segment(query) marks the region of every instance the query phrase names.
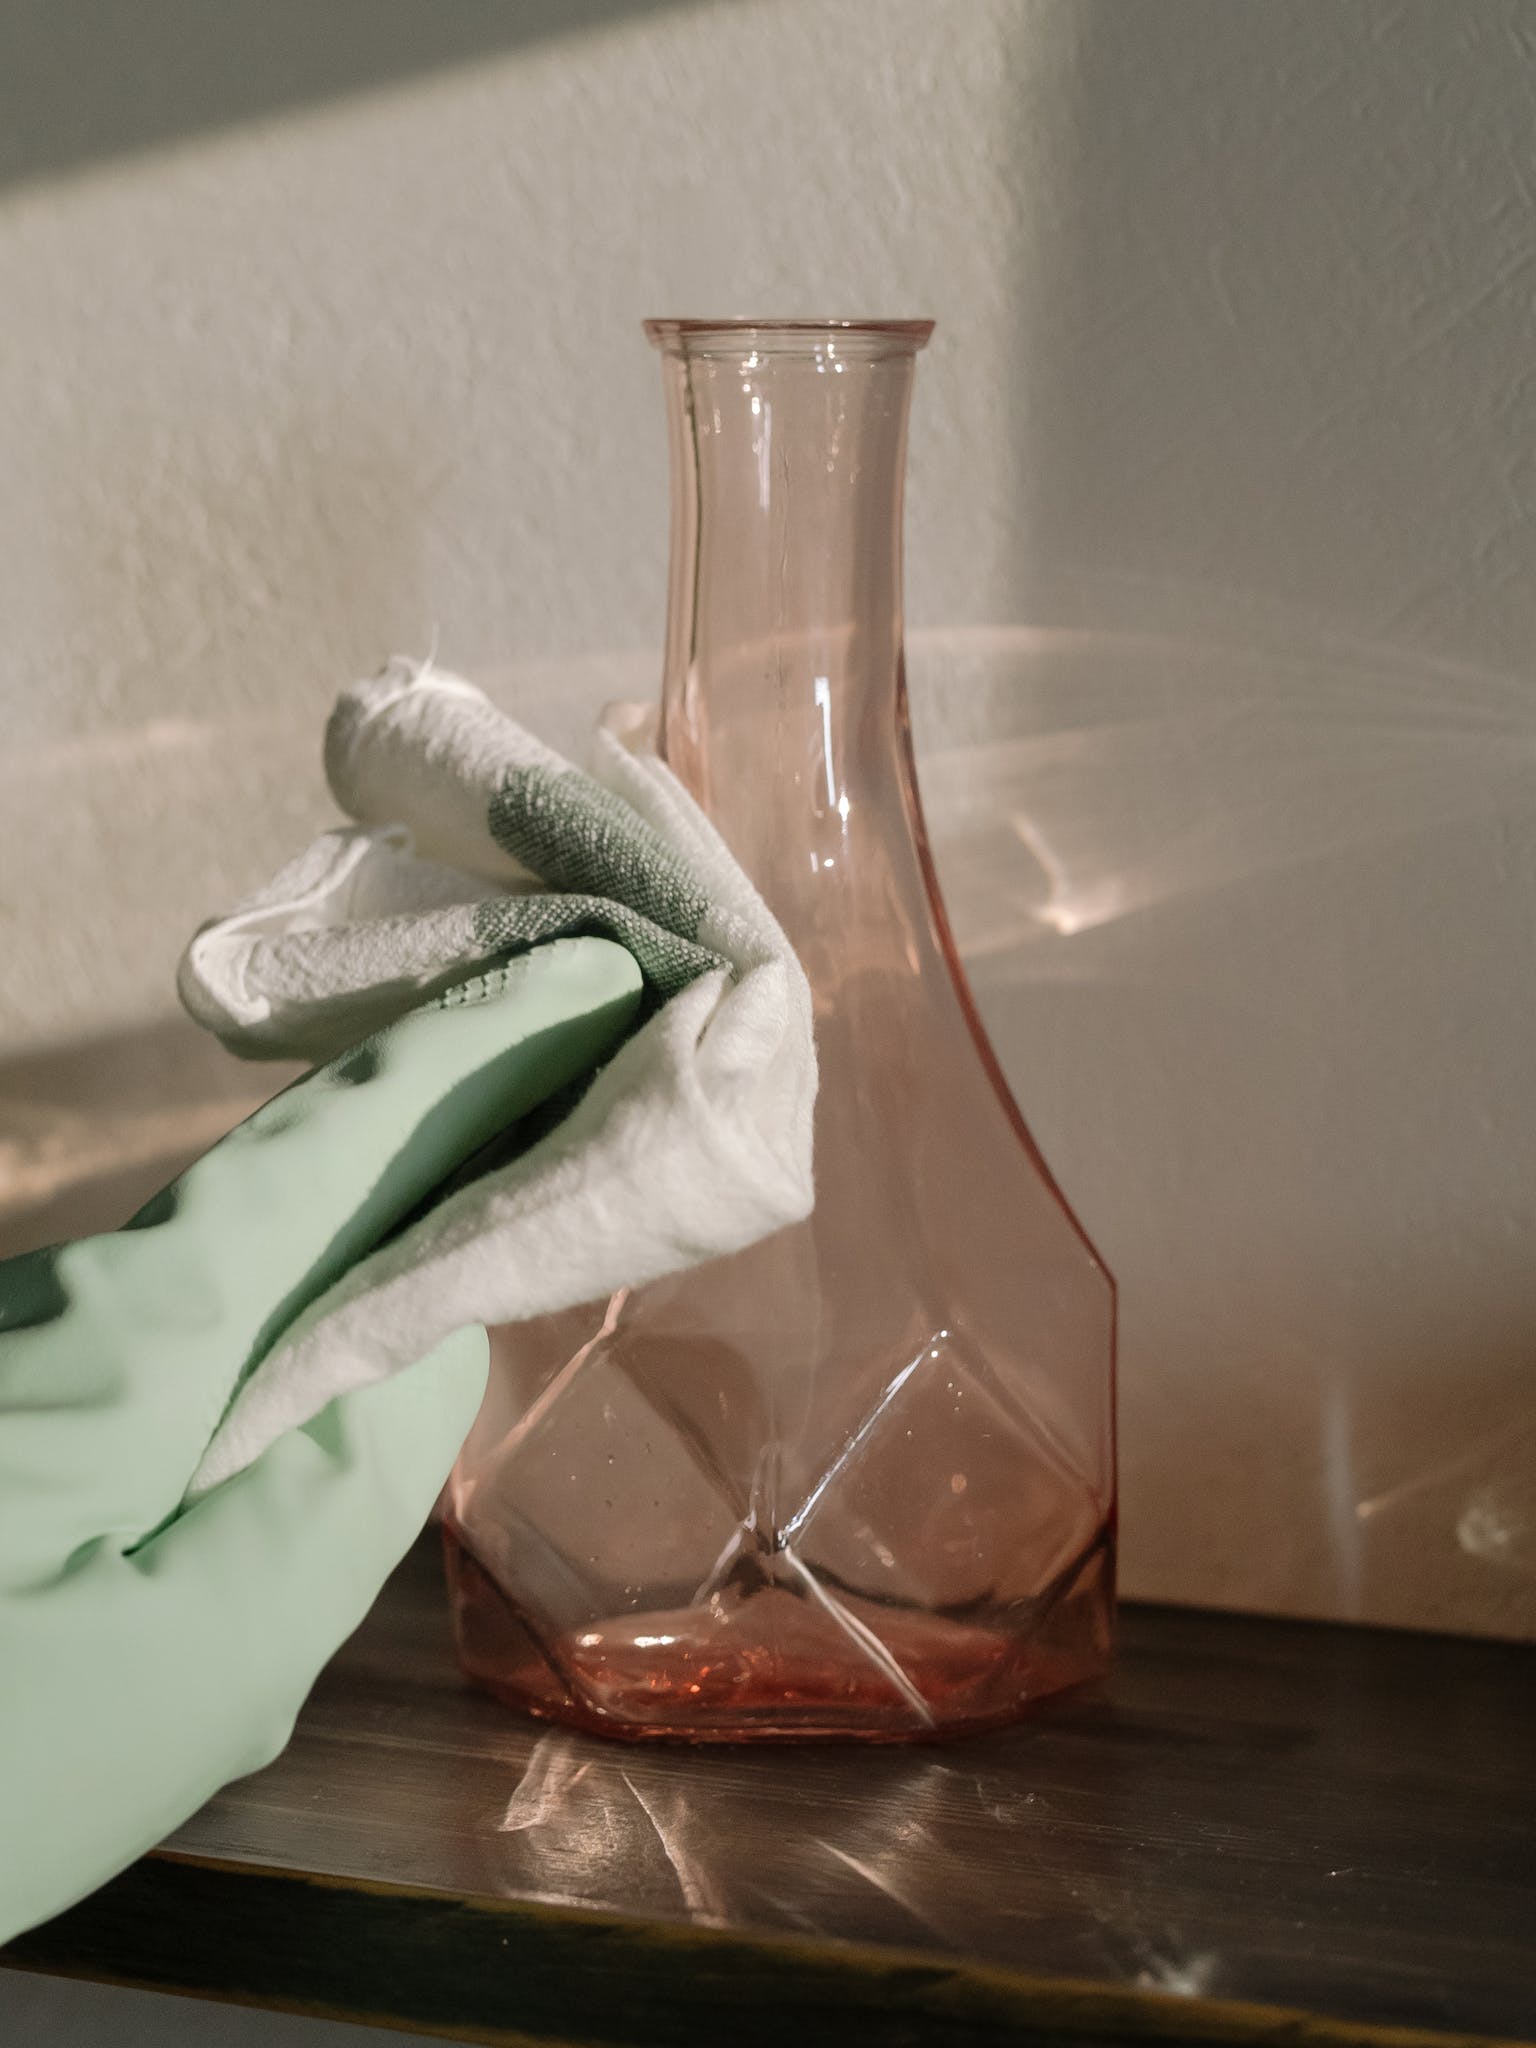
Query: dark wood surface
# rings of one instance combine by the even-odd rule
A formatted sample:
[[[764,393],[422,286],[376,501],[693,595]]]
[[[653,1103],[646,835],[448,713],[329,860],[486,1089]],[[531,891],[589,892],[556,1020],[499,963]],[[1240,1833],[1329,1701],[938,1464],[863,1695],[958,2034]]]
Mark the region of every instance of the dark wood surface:
[[[481,2040],[648,2044],[1094,2042],[1347,2042],[1536,2036],[1536,1651],[1511,1646],[1152,1609],[1125,1612],[1117,1673],[1103,1689],[1045,1704],[1020,1728],[939,1748],[678,1749],[618,1746],[525,1722],[463,1686],[452,1663],[435,1550],[421,1546],[319,1685],[282,1760],[219,1796],[156,1856],[6,1953],[6,1962],[394,2023]]]

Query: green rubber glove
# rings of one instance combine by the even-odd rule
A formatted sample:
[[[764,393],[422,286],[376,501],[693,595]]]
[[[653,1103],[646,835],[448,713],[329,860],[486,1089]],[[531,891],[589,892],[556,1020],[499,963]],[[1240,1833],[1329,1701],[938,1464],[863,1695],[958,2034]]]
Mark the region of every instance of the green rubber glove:
[[[360,1620],[428,1514],[484,1393],[488,1341],[479,1327],[459,1331],[409,1371],[347,1395],[188,1508],[181,1501],[190,1476],[238,1383],[292,1318],[496,1134],[605,1059],[630,1027],[641,993],[631,954],[605,939],[577,938],[541,948],[402,1021],[276,1097],[198,1162],[124,1230],[0,1263],[0,1941],[54,1914],[153,1846],[227,1781],[261,1767],[280,1751],[319,1669]]]

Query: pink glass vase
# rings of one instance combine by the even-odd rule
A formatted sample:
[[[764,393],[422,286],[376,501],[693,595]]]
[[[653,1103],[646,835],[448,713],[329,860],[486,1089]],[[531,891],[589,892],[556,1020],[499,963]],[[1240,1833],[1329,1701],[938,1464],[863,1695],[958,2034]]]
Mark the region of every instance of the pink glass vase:
[[[612,1735],[718,1741],[807,1737],[920,1739],[1009,1721],[1037,1697],[1100,1672],[1108,1657],[1114,1596],[1113,1286],[1033,1145],[985,1037],[956,956],[924,836],[909,740],[902,649],[901,510],[910,386],[929,323],[654,321],[647,328],[664,361],[672,460],[671,568],[662,718],[665,757],[713,817],[794,941],[813,989],[820,1067],[814,1216],[744,1253],[542,1323],[497,1333],[493,1388],[451,1484],[445,1531],[460,1657],[471,1675],[516,1707]]]

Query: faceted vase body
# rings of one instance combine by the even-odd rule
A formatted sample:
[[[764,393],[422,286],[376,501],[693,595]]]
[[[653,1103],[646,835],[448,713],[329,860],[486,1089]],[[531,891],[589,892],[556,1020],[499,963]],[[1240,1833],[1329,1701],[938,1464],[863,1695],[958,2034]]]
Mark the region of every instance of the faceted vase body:
[[[901,500],[911,379],[926,323],[651,323],[663,359],[672,443],[672,559],[661,731],[666,758],[710,813],[792,939],[812,986],[820,1068],[814,1216],[741,1254],[541,1323],[496,1333],[491,1392],[451,1483],[445,1529],[460,1657],[476,1680],[530,1712],[628,1738],[914,1740],[1010,1720],[1038,1696],[1098,1673],[1108,1656],[1114,1593],[1113,1285],[1035,1150],[986,1041],[952,945],[925,841],[910,752],[902,660]]]

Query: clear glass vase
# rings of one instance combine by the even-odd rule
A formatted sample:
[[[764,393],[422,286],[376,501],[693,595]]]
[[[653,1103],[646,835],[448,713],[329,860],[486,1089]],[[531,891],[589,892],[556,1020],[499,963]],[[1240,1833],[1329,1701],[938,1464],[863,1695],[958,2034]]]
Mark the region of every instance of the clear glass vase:
[[[664,361],[672,460],[671,568],[662,718],[665,757],[713,817],[793,940],[813,988],[820,1067],[814,1216],[741,1254],[543,1322],[497,1333],[492,1391],[451,1483],[444,1525],[460,1654],[468,1673],[516,1707],[612,1735],[710,1740],[930,1737],[1011,1720],[1035,1698],[1103,1669],[1114,1605],[1113,1285],[1034,1147],[984,1035],[953,946],[924,836],[909,740],[902,651],[901,507],[911,381],[930,323],[652,321],[647,328]]]

